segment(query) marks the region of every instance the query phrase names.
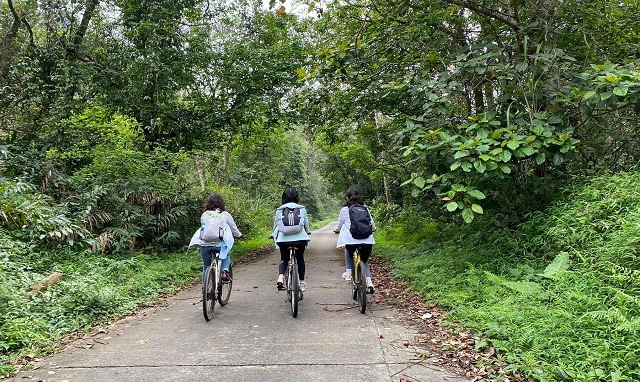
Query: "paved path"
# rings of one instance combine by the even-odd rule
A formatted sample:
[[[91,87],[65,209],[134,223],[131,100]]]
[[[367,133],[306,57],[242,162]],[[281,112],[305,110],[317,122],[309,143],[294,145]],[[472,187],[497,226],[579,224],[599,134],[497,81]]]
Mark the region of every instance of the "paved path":
[[[125,319],[111,326],[105,331],[77,342],[60,353],[42,360],[36,369],[23,372],[15,377],[14,381],[77,382],[106,381],[321,381],[399,381],[404,378],[414,382],[443,381],[466,381],[432,365],[431,360],[420,358],[420,349],[403,345],[414,340],[416,333],[412,328],[402,325],[402,317],[398,312],[383,304],[370,304],[370,309],[365,315],[360,314],[350,295],[350,286],[339,277],[343,271],[343,254],[334,248],[336,238],[330,225],[312,233],[311,243],[306,252],[308,290],[300,303],[298,318],[291,318],[285,292],[277,292],[275,285],[279,256],[276,252],[252,264],[241,264],[234,268],[234,287],[229,304],[224,307],[216,306],[213,320],[206,322],[203,318],[200,301],[200,285],[185,290],[169,300],[166,306],[147,310],[144,315]]]

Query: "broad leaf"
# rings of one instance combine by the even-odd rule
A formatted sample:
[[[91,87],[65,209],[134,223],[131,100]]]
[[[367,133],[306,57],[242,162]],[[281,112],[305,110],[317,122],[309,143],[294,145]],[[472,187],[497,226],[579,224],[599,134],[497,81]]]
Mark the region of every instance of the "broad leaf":
[[[546,267],[542,276],[552,278],[558,273],[564,271],[568,270],[570,265],[570,261],[569,256],[567,252],[560,252],[550,264]]]
[[[477,190],[474,189],[467,192],[468,195],[476,199],[480,200],[485,199],[486,196],[481,191]]]

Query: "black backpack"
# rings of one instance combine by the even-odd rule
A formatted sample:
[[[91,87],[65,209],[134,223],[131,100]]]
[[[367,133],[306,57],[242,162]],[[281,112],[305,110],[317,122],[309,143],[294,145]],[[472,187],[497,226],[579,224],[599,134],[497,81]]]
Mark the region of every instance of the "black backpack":
[[[358,204],[354,204],[349,207],[350,227],[350,233],[354,239],[365,239],[369,237],[373,232],[371,215],[367,207]]]

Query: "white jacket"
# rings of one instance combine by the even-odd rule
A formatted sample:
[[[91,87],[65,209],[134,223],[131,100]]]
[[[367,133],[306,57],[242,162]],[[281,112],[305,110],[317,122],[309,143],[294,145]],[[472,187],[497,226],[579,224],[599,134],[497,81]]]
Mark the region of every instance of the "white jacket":
[[[343,247],[348,244],[376,244],[372,234],[368,238],[364,239],[356,239],[351,235],[350,230],[350,225],[349,210],[347,205],[340,210],[338,222],[334,229],[334,233],[339,231],[339,235],[337,243],[337,247]],[[372,227],[374,232],[376,229],[375,224],[371,215]]]

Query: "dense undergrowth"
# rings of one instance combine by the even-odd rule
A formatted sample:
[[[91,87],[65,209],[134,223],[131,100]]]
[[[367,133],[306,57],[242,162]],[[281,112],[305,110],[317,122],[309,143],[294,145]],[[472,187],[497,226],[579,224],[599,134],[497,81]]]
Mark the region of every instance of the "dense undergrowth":
[[[162,254],[141,252],[136,255],[109,255],[87,253],[35,251],[27,245],[7,238],[0,232],[0,316],[0,377],[12,374],[25,357],[31,358],[52,352],[59,346],[61,338],[69,334],[86,332],[91,328],[155,303],[163,295],[172,293],[184,286],[198,280],[202,267],[202,261],[197,250],[191,250],[170,254]],[[243,255],[268,243],[268,229],[237,242],[233,252],[234,260],[240,260]],[[54,272],[62,272],[63,279],[40,293],[29,291],[35,285]]]
[[[410,280],[412,287],[450,310],[452,320],[458,321],[482,336],[485,340],[477,342],[476,347],[493,345],[501,357],[533,381],[640,381],[640,273],[640,179],[637,173],[601,176],[580,182],[566,189],[564,195],[545,210],[527,216],[526,222],[513,229],[507,229],[488,216],[469,225],[439,225],[427,218],[418,219],[414,216],[406,222],[417,222],[415,227],[400,219],[378,235],[379,253],[395,262],[397,275]]]

